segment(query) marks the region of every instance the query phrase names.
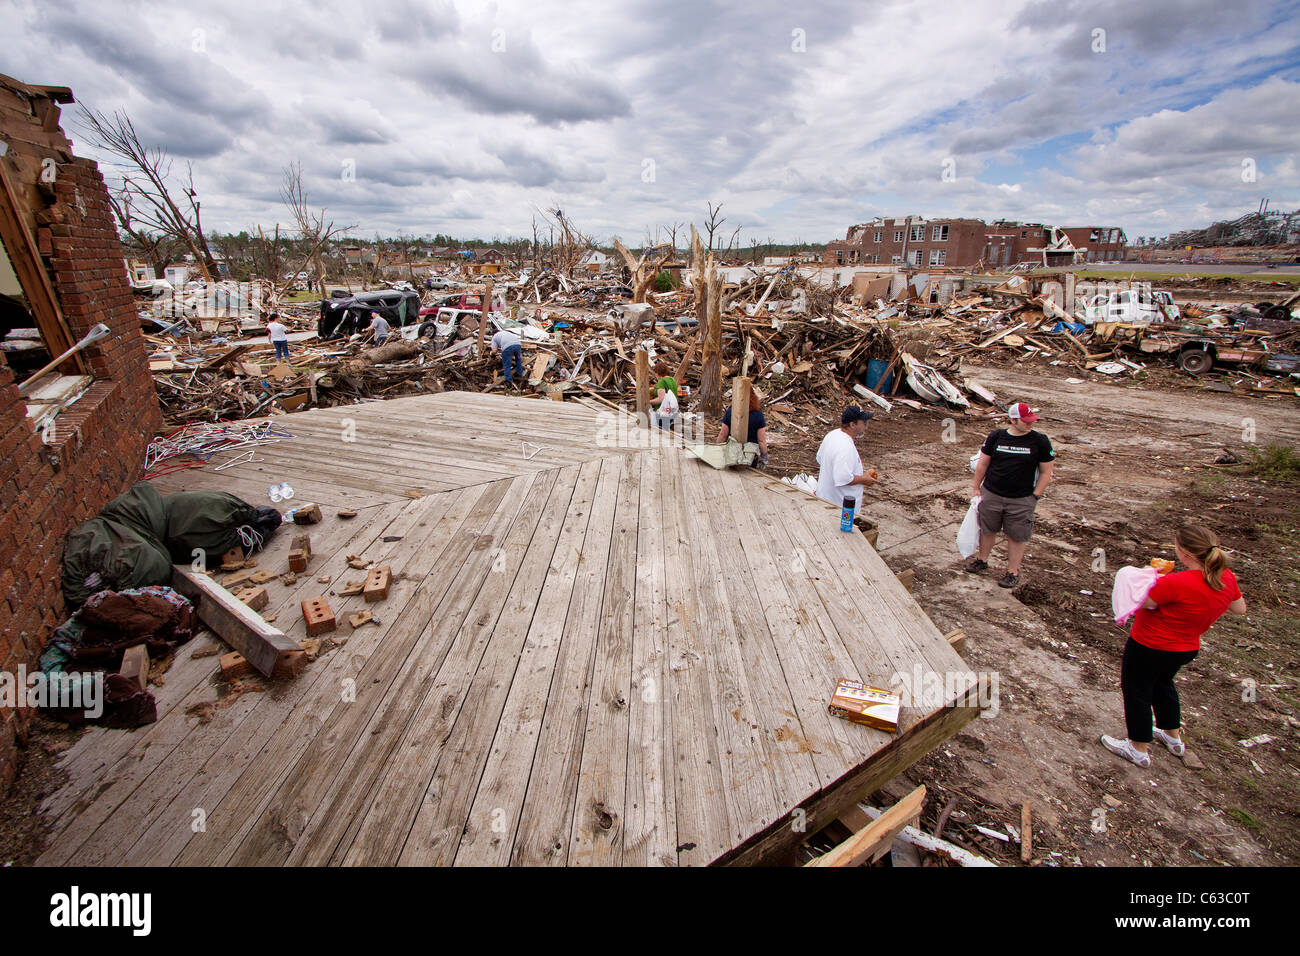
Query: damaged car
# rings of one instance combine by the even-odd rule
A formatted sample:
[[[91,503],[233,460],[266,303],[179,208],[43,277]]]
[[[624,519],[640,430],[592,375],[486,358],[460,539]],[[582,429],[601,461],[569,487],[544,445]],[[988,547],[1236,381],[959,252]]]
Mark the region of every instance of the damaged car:
[[[364,330],[370,324],[370,312],[379,313],[394,329],[419,322],[420,298],[416,292],[409,290],[388,289],[354,294],[336,292],[332,298],[321,301],[318,334],[321,339],[345,337]]]

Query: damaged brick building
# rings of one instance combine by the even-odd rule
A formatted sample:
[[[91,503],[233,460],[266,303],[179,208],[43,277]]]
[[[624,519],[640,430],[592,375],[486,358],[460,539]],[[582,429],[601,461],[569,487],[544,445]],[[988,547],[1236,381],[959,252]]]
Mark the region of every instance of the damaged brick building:
[[[1128,244],[1123,230],[1116,227],[1054,227],[1041,224],[999,220],[990,224],[978,219],[925,219],[916,215],[898,219],[882,218],[849,227],[844,240],[828,242],[824,263],[837,266],[889,264],[923,267],[965,268],[982,264],[987,267],[1004,267],[1025,263],[1045,267],[1123,260]]]
[[[31,85],[0,75],[0,236],[5,254],[0,260],[0,284],[4,305],[0,370],[0,669],[14,675],[21,664],[32,672],[51,630],[66,618],[60,574],[64,537],[71,528],[91,517],[141,476],[145,447],[162,422],[105,183],[94,161],[74,156],[60,125],[60,105],[74,102],[70,89]],[[31,716],[28,710],[0,707],[0,795],[14,778],[17,752]],[[55,372],[32,381],[25,395],[19,387],[37,371],[78,343],[99,322],[107,326],[110,334],[60,364]]]

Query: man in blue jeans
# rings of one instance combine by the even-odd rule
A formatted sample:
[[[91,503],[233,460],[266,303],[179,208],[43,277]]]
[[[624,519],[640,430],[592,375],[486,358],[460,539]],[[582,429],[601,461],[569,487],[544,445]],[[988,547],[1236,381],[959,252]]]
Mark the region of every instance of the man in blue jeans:
[[[504,329],[497,332],[491,340],[491,350],[496,351],[501,351],[504,375],[507,386],[517,387],[514,381],[516,375],[522,380],[523,375],[522,358],[522,347],[520,337],[513,332]]]

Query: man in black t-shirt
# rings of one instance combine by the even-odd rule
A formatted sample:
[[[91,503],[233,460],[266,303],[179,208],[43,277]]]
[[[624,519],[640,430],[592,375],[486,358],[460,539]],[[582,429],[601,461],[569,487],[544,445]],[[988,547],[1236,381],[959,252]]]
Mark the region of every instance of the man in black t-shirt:
[[[1006,533],[1009,556],[1007,574],[998,582],[1001,587],[1012,588],[1019,584],[1021,562],[1033,530],[1036,505],[1050,482],[1054,466],[1054,451],[1047,435],[1030,428],[1039,419],[1027,403],[1017,402],[1009,407],[1010,427],[992,432],[982,445],[974,476],[973,493],[981,499],[978,508],[980,532],[978,554],[965,568],[972,573],[980,573],[988,567],[987,561],[999,532]]]

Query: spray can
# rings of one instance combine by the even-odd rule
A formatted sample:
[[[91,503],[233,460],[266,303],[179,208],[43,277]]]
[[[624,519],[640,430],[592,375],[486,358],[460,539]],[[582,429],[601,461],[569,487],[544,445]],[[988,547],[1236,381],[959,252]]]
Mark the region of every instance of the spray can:
[[[855,505],[855,499],[851,497],[844,497],[843,502],[841,524],[841,531],[850,533],[853,529],[853,525]]]

